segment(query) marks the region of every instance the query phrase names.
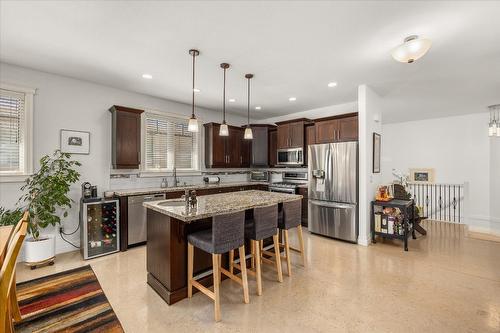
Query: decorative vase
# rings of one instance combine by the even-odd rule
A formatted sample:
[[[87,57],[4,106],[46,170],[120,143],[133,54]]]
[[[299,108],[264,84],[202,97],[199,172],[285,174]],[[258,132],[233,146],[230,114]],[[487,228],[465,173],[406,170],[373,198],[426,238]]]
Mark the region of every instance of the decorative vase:
[[[52,265],[54,263],[55,255],[55,235],[40,235],[38,241],[31,237],[26,240],[24,244],[25,254],[25,261],[27,265],[31,266],[32,269],[36,268],[36,266],[46,264]]]

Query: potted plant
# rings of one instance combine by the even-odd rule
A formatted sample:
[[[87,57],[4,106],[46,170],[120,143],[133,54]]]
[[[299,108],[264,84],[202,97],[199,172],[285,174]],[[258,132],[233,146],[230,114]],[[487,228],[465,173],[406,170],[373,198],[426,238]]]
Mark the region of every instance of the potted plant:
[[[45,263],[53,263],[55,256],[55,235],[41,235],[40,231],[46,227],[59,225],[61,221],[60,215],[66,216],[74,201],[68,195],[71,185],[79,180],[80,174],[74,169],[82,164],[77,161],[71,160],[71,155],[67,153],[63,153],[57,149],[52,156],[46,155],[40,159],[40,169],[35,173],[26,179],[26,184],[21,187],[21,191],[25,192],[19,200],[19,204],[25,204],[30,216],[28,226],[28,230],[31,236],[26,239],[25,246],[25,262],[33,268],[37,265]]]
[[[23,216],[23,212],[22,210],[18,208],[11,210],[0,207],[0,226],[3,226],[16,225],[22,217]]]

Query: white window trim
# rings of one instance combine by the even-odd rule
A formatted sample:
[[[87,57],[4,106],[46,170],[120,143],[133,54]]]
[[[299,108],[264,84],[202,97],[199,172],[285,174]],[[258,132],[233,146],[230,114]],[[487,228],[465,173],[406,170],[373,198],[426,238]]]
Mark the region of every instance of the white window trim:
[[[145,146],[146,142],[145,119],[147,115],[156,115],[181,119],[188,119],[185,115],[167,112],[151,109],[146,109],[144,113],[141,114],[141,164],[139,173],[140,177],[157,177],[161,175],[168,176],[174,175],[172,169],[148,170],[146,168],[146,148]],[[203,156],[202,153],[204,145],[201,139],[202,137],[202,120],[198,117],[199,130],[196,134],[198,143],[198,159],[196,168],[190,169],[180,169],[176,172],[178,176],[197,176],[202,175],[201,166]]]
[[[0,183],[9,182],[24,182],[27,177],[33,174],[33,98],[36,93],[36,88],[32,88],[1,82],[0,83],[0,88],[6,90],[23,93],[25,94],[25,121],[23,130],[25,134],[24,141],[24,170],[20,172],[4,172],[0,173]]]

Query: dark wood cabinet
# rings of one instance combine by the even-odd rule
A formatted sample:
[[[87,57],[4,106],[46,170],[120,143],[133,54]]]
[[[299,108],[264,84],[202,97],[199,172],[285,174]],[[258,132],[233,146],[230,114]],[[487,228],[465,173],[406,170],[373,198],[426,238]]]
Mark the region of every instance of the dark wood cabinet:
[[[357,114],[349,114],[351,115],[319,119],[315,123],[315,143],[325,143],[349,141],[353,141],[358,140],[358,119]]]
[[[297,120],[286,122],[281,122],[277,123],[277,149],[295,148],[299,148],[304,147],[304,133],[305,119],[303,120]]]
[[[305,143],[306,147],[309,145],[314,144],[316,143],[315,132],[315,126],[313,125],[308,125],[310,126],[306,126],[306,132]]]
[[[243,139],[244,129],[233,126],[229,126],[229,136],[224,137],[219,135],[220,124],[214,123],[204,124],[205,132],[205,164],[207,168],[227,168],[250,167],[250,141]]]
[[[268,147],[269,158],[268,156],[270,166],[276,166],[277,164],[277,130],[270,130],[269,133],[269,149]]]
[[[307,227],[308,225],[308,188],[306,187],[299,187],[297,192],[298,194],[303,196],[302,201],[301,223],[302,225],[303,226]]]
[[[112,114],[112,164],[114,169],[137,169],[140,167],[141,159],[141,114],[145,111],[116,105],[110,108],[109,110]]]

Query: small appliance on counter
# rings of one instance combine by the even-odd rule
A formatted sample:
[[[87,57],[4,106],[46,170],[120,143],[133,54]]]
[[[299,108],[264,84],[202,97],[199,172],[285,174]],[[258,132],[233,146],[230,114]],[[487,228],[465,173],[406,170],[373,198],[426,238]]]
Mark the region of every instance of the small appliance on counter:
[[[84,182],[82,185],[82,198],[83,202],[94,202],[101,201],[101,198],[98,196],[97,191],[97,186],[93,186],[92,184],[88,182]]]
[[[219,184],[220,182],[220,177],[216,176],[207,176],[203,177],[204,184]]]
[[[268,182],[269,180],[269,172],[267,171],[250,171],[250,181],[261,182]]]
[[[80,236],[81,246],[80,250],[84,259],[89,259],[105,255],[119,251],[119,203],[118,199],[106,200],[91,198],[93,201],[87,201],[82,197],[80,205],[80,218],[81,228]]]

